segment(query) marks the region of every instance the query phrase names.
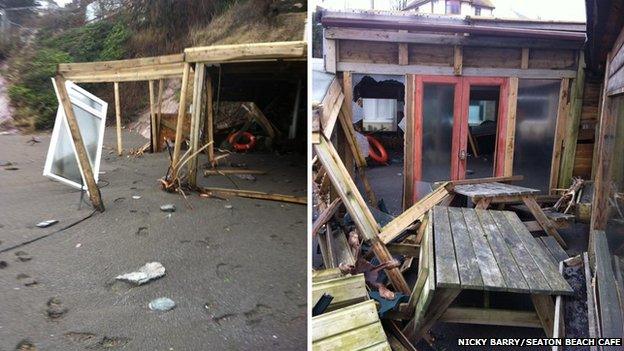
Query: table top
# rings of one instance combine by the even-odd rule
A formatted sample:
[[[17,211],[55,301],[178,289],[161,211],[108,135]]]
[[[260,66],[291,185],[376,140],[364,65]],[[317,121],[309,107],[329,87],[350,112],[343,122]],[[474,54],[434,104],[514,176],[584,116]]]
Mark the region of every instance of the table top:
[[[511,196],[528,195],[540,193],[540,190],[496,182],[492,182],[490,183],[468,184],[454,186],[454,192],[463,195],[471,197],[488,197]]]
[[[429,213],[433,224],[430,228],[433,234],[436,287],[451,288],[557,295],[574,293],[572,289],[559,272],[557,267],[547,255],[514,212],[437,206]]]

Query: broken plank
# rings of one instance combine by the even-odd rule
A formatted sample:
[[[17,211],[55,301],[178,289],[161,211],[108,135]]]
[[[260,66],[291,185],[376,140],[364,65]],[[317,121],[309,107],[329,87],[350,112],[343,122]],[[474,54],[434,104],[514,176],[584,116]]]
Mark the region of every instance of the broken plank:
[[[341,199],[342,198],[338,197],[320,214],[314,222],[312,230],[313,237],[319,231],[321,227],[331,219],[340,207],[341,203]]]
[[[307,204],[307,197],[300,197],[289,195],[276,194],[257,191],[246,190],[236,189],[232,189],[209,187],[205,187],[207,188],[202,188],[204,192],[209,193],[213,193],[250,198],[283,202],[298,204],[302,204],[303,205]]]
[[[412,206],[385,226],[384,227],[379,235],[380,240],[387,244],[398,237],[403,231],[417,220],[422,219],[422,216],[448,196],[449,196],[449,192],[447,188],[448,183],[445,183]]]
[[[267,174],[267,172],[266,171],[256,170],[242,169],[238,168],[233,168],[235,169],[216,169],[204,170],[204,175],[206,176],[215,175],[236,174],[256,174],[260,175]]]

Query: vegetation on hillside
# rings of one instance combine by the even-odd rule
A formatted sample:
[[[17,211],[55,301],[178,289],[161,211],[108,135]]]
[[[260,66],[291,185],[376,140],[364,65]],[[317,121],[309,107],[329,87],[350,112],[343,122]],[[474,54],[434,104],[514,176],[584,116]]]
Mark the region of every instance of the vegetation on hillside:
[[[17,127],[29,129],[47,129],[53,125],[57,104],[50,78],[54,76],[57,64],[63,62],[76,62],[99,61],[177,53],[189,46],[265,41],[300,40],[303,35],[303,25],[305,21],[306,1],[275,0],[75,0],[64,8],[43,10],[40,15],[30,11],[20,18],[21,25],[13,29],[10,44],[0,46],[0,59],[6,57],[7,66],[3,74],[10,82],[9,95],[15,110],[14,119]],[[125,116],[131,116],[146,105],[146,83],[126,83],[124,87],[124,98],[121,105]],[[112,87],[108,84],[93,84],[86,88],[105,99],[112,102]],[[37,0],[0,0],[1,7],[7,2],[15,2],[35,4]]]

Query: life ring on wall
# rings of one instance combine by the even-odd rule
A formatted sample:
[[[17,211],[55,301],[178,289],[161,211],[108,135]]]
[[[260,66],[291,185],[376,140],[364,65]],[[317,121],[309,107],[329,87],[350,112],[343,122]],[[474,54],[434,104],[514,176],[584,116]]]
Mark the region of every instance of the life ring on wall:
[[[379,140],[371,135],[366,135],[366,137],[370,146],[369,151],[369,155],[371,159],[380,164],[387,165],[388,159],[388,155],[386,150]]]
[[[252,134],[248,132],[245,131],[241,132],[235,132],[231,134],[228,138],[228,142],[233,145],[234,149],[238,151],[248,151],[252,149],[256,144],[256,137]],[[240,133],[241,139],[247,142],[235,142],[238,137]]]

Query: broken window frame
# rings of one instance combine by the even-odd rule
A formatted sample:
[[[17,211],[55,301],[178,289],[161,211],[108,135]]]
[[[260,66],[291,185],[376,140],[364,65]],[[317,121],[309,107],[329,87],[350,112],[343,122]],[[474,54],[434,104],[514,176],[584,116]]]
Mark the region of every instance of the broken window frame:
[[[78,161],[76,147],[72,139],[66,116],[61,104],[58,91],[55,80],[51,80],[59,103],[49,147],[44,167],[43,176],[70,186],[80,190],[87,190],[86,182],[83,169]],[[99,125],[96,156],[92,161],[88,152],[87,155],[91,164],[96,184],[98,180],[102,150],[108,104],[103,100],[92,94],[70,81],[66,81],[65,84],[72,105],[84,110],[94,118],[99,119]],[[82,178],[82,185],[59,174],[53,173],[52,168],[61,130],[66,131],[74,154],[76,163]],[[99,110],[84,102],[80,97],[83,97],[100,106]],[[62,126],[66,127],[63,130]]]

